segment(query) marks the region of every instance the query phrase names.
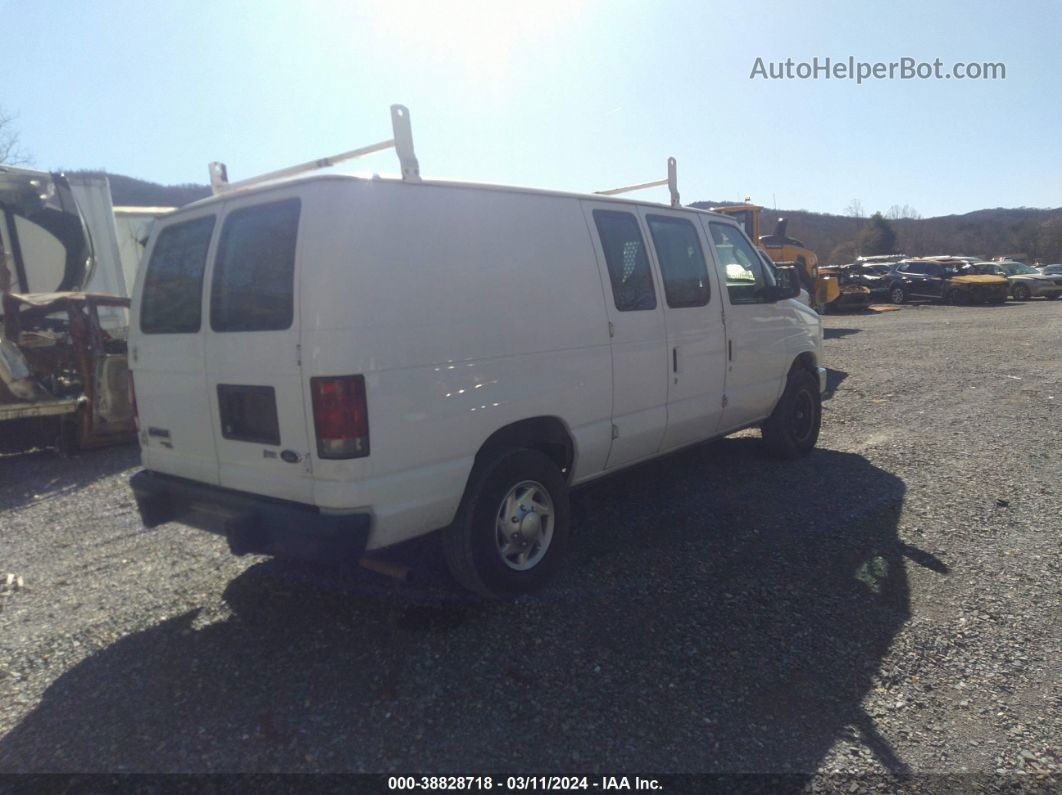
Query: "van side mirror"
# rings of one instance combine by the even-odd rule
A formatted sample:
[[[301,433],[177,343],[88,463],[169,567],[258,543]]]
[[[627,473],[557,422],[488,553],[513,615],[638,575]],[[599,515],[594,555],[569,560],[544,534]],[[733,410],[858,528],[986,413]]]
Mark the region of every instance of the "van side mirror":
[[[801,289],[801,283],[795,266],[775,266],[776,285],[765,287],[762,294],[765,302],[774,302],[798,297]]]

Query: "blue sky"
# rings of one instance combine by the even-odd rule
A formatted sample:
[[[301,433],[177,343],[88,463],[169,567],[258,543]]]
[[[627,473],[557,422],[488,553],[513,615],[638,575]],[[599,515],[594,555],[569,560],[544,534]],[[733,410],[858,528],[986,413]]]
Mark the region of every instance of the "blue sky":
[[[163,183],[207,182],[207,161],[224,160],[232,180],[389,138],[389,104],[409,105],[423,175],[588,192],[663,177],[667,156],[676,156],[683,201],[744,197],[777,207],[841,213],[856,198],[868,212],[908,203],[926,216],[1001,206],[1062,207],[1062,0],[1020,0],[1016,2],[727,2],[600,2],[593,0],[370,2],[143,0],[0,0],[5,45],[0,107],[16,115],[23,145],[39,168],[97,168]],[[756,59],[805,61],[815,57],[888,62],[907,56],[923,61],[1004,62],[1006,80],[766,81],[749,77]],[[348,168],[397,173],[395,156],[385,151]],[[644,196],[664,200],[664,188]]]

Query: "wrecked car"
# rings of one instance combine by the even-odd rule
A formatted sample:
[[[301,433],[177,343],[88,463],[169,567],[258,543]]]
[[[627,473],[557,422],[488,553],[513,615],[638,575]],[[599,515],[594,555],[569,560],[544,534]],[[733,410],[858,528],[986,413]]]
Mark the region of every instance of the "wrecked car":
[[[867,295],[862,299],[867,303],[871,303],[888,300],[889,292],[891,271],[888,266],[862,263],[858,261],[847,265],[831,266],[828,271],[836,273],[842,289],[842,298],[846,292],[844,288],[864,288]],[[853,298],[853,303],[859,303]],[[847,292],[855,292],[851,289]]]
[[[1006,277],[977,273],[965,259],[953,258],[905,259],[897,265],[890,278],[889,295],[891,301],[896,304],[902,304],[914,299],[937,301],[958,305],[976,303],[1003,304],[1006,300],[1009,289]]]
[[[126,363],[126,345],[129,299],[110,291],[123,289],[116,257],[108,255],[107,243],[114,239],[109,187],[52,173],[0,166],[0,452],[14,452],[41,446],[57,446],[66,451],[135,439]],[[97,284],[109,292],[91,292]]]
[[[1050,300],[1055,300],[1062,296],[1062,274],[1048,274],[1026,264],[1008,261],[980,262],[973,264],[978,272],[996,274],[1007,279],[1011,296],[1018,301],[1027,301],[1034,297],[1044,297]]]
[[[0,452],[14,452],[47,444],[68,451],[134,440],[135,426],[127,373],[127,342],[113,336],[99,324],[100,308],[109,307],[128,308],[130,299],[103,294],[73,293],[28,294],[5,293],[2,297],[3,322],[0,333]]]
[[[839,311],[865,309],[872,301],[871,290],[863,284],[855,273],[849,270],[849,266],[824,266],[817,269],[818,278],[837,281],[837,296],[823,307],[824,313]]]

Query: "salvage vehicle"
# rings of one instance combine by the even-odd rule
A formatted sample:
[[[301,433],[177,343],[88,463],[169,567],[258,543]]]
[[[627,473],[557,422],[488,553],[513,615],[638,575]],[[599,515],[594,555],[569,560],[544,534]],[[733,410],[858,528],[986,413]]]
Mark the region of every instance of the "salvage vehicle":
[[[997,274],[1006,278],[1009,286],[1010,295],[1017,301],[1027,301],[1034,297],[1044,297],[1050,300],[1057,300],[1062,294],[1062,273],[1053,275],[1042,272],[1033,267],[1019,262],[997,261],[974,263],[977,272]]]
[[[129,403],[124,340],[128,323],[128,305],[117,254],[109,185],[105,178],[33,171],[0,166],[0,298],[0,446],[6,453],[41,446],[57,446],[64,451],[132,440],[135,436]]]
[[[1038,269],[1041,274],[1051,276],[1062,277],[1062,264],[1050,264],[1048,265],[1040,266]]]
[[[841,294],[837,302],[838,308],[862,308],[871,303],[888,300],[891,270],[887,265],[869,265],[856,262],[850,264],[831,266],[820,268],[820,272],[835,274],[841,287]],[[858,294],[855,288],[860,288]]]
[[[900,262],[892,273],[889,291],[890,298],[894,304],[902,304],[914,299],[926,299],[961,305],[972,303],[1002,304],[1006,301],[1008,290],[1007,280],[1001,276],[976,273],[965,259],[936,257],[932,258],[911,258]]]
[[[421,178],[406,108],[392,106],[393,139],[342,156],[396,148],[402,178],[305,174],[341,158],[328,158],[231,183],[223,164],[211,164],[213,195],[161,218],[152,234],[134,292],[130,350],[144,469],[130,479],[142,519],[148,527],[174,520],[226,535],[232,553],[260,553],[366,564],[379,550],[438,531],[443,555],[457,583],[486,597],[502,597],[542,586],[562,559],[570,532],[568,489],[671,451],[746,428],[760,427],[767,448],[783,458],[805,455],[816,445],[825,383],[820,318],[797,300],[801,285],[793,268],[767,266],[732,218],[680,205],[673,158],[669,163],[670,205],[640,202],[614,196],[646,185],[587,195]]]
[[[5,292],[2,296],[3,320],[0,348],[0,450],[13,453],[39,445],[53,445],[66,452],[135,440],[135,429],[127,382],[126,340],[113,338],[100,324],[100,309],[108,307],[128,308],[130,299],[102,294],[68,292],[25,295]]]

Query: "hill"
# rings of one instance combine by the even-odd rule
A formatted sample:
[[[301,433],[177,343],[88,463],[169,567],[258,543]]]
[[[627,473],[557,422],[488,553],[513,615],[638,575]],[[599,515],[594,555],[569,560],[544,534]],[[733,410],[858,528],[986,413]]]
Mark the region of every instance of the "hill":
[[[905,218],[890,220],[898,235],[898,250],[911,256],[947,254],[986,257],[1022,253],[1030,260],[1039,259],[1045,263],[1062,261],[1062,209],[1016,208],[980,209],[966,214],[917,219]],[[761,220],[761,233],[769,234],[780,217],[789,218],[788,234],[802,241],[817,254],[822,262],[839,264],[850,261],[856,256],[854,241],[867,219],[797,210],[789,211],[764,208]],[[702,208],[741,203],[730,201],[697,201],[690,206]]]
[[[1062,209],[1014,208],[981,209],[967,214],[915,219],[903,218],[890,221],[897,231],[900,250],[909,255],[949,254],[988,257],[1018,253],[1046,262],[1062,262]],[[856,255],[855,240],[866,219],[799,210],[775,210],[764,208],[762,219],[762,233],[769,234],[780,217],[789,218],[788,232],[814,250],[823,263],[850,262]],[[209,196],[211,192],[208,185],[187,184],[166,186],[121,175],[91,170],[70,173],[108,176],[115,205],[178,206]],[[733,201],[696,201],[690,206],[702,208],[741,203]]]
[[[113,204],[117,206],[135,206],[178,207],[211,195],[211,189],[208,185],[186,184],[168,186],[98,170],[78,170],[65,172],[71,175],[96,176],[105,176],[109,179]]]

